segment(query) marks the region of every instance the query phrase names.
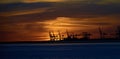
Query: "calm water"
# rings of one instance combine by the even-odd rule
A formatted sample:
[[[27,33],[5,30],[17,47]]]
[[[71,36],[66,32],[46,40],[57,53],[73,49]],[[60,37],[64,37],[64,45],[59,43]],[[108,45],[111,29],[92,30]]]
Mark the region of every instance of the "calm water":
[[[120,59],[120,43],[96,43],[98,44],[94,43],[95,44],[89,43],[83,43],[75,44],[77,43],[72,43],[70,44],[0,44],[0,59]]]

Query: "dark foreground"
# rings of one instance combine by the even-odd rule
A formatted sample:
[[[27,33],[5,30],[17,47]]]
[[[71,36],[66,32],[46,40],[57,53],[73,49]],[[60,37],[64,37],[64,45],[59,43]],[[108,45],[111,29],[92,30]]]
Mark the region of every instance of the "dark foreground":
[[[30,44],[26,43],[28,44],[0,44],[0,59],[120,59],[120,43],[57,43],[59,44],[55,43],[37,44]]]

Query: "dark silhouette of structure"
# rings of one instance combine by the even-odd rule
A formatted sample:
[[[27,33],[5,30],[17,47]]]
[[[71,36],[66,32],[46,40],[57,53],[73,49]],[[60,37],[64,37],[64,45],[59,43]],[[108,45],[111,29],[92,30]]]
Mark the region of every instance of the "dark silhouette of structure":
[[[101,27],[99,27],[99,29],[100,39],[103,39],[104,37]]]
[[[117,26],[117,34],[116,32],[117,39],[120,39],[120,26]]]
[[[62,36],[59,30],[58,32],[59,40],[62,40]]]
[[[83,38],[81,39],[84,39],[89,40],[91,35],[91,34],[87,32],[83,32],[82,34]]]
[[[80,34],[69,33],[67,29],[65,33],[67,34],[65,34],[64,35],[59,32],[61,31],[58,31],[58,34],[56,34],[52,31],[49,31],[50,41],[57,42],[55,41],[59,42],[57,41],[62,42],[120,42],[119,38],[120,40],[120,28],[118,25],[117,30],[117,34],[116,35],[118,39],[114,38],[108,38],[104,37],[108,34],[106,33],[104,33],[101,27],[98,28],[100,36],[100,38],[96,39],[92,39],[90,38],[92,34],[91,34],[87,32],[83,32]],[[80,36],[82,38],[77,38]],[[66,37],[64,36],[66,35]]]
[[[56,36],[53,31],[49,31],[50,41],[56,41],[57,37],[56,39]]]
[[[99,29],[100,39],[105,39],[105,35],[107,35],[105,32],[104,33],[101,27],[99,27]]]

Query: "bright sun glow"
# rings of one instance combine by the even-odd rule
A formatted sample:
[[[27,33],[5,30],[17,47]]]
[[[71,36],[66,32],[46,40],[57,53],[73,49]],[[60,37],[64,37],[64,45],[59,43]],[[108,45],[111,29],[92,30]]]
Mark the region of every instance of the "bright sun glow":
[[[61,30],[69,29],[71,28],[65,26],[73,25],[68,22],[70,21],[69,18],[61,17],[59,17],[54,20],[48,22],[49,24],[47,27],[51,30],[56,30],[54,31]]]

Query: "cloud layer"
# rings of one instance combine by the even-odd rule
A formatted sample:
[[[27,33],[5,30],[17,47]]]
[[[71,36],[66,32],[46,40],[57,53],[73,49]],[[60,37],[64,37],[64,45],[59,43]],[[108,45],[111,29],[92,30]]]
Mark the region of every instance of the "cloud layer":
[[[71,32],[77,32],[88,31],[90,30],[95,31],[98,27],[100,25],[105,27],[106,29],[111,28],[113,28],[110,30],[114,30],[113,26],[115,26],[119,25],[120,19],[119,21],[120,13],[120,5],[118,0],[81,0],[23,0],[9,0],[2,0],[0,6],[0,28],[0,32],[2,36],[1,38],[0,36],[1,41],[15,41],[36,40],[45,39],[49,39],[48,34],[47,32],[50,30],[54,30],[56,31],[61,29],[65,30],[66,29],[70,29]],[[6,38],[7,37],[9,38]]]
[[[118,0],[1,0],[0,3],[30,3],[43,2],[75,2],[88,3],[92,3],[103,4],[107,4],[116,3],[120,3],[120,1]]]

